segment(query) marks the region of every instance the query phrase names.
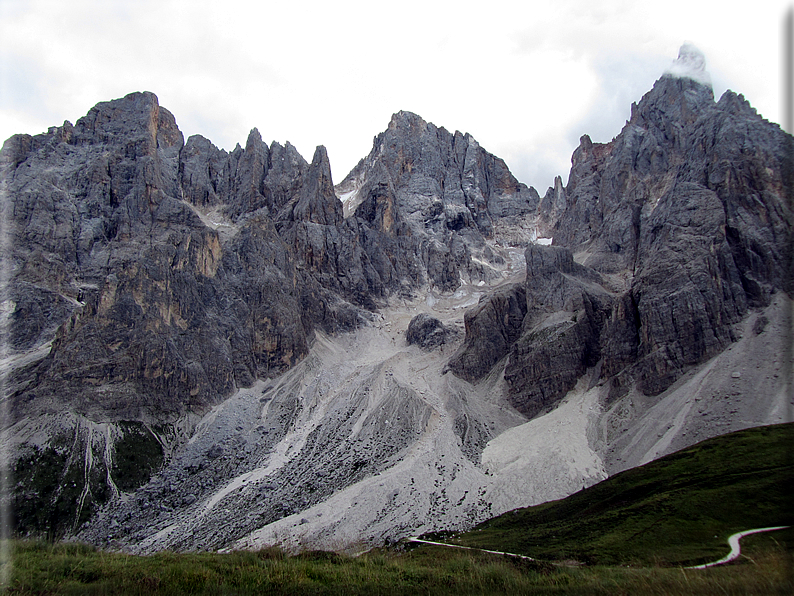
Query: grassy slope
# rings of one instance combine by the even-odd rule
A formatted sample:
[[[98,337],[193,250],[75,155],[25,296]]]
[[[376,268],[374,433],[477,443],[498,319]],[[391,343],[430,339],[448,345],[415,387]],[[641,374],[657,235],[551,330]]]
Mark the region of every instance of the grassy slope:
[[[589,563],[693,564],[717,559],[727,553],[726,540],[731,533],[752,528],[794,524],[794,423],[745,430],[711,439],[638,468],[626,471],[565,499],[507,513],[484,523],[453,541],[465,545],[524,554],[538,558],[554,560],[573,559]]]
[[[80,545],[18,542],[14,544],[14,563],[11,584],[5,594],[17,596],[70,595],[88,596],[93,595],[275,595],[429,595],[508,594],[512,596],[525,594],[604,595],[658,595],[791,594],[794,587],[789,572],[791,561],[783,550],[766,536],[756,537],[756,547],[752,549],[753,563],[703,570],[654,567],[640,568],[610,567],[554,568],[472,551],[439,547],[420,547],[408,553],[374,552],[355,558],[326,553],[311,553],[290,557],[273,548],[255,552],[173,554],[166,553],[145,557],[102,552]]]

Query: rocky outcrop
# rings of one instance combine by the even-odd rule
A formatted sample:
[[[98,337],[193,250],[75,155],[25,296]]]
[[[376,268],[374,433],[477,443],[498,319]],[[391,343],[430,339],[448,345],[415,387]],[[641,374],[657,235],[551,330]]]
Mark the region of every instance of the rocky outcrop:
[[[743,99],[728,91],[715,105],[709,88],[692,80],[664,76],[633,110],[632,118],[617,140],[603,173],[616,182],[624,180],[623,200],[633,211],[630,238],[617,241],[617,230],[626,219],[618,205],[612,206],[609,192],[598,195],[604,222],[599,241],[570,246],[591,251],[594,267],[609,270],[625,258],[633,274],[630,292],[639,319],[637,364],[627,375],[637,380],[644,392],[654,394],[664,389],[690,365],[703,361],[736,339],[731,327],[747,314],[748,308],[768,305],[771,293],[780,289],[791,294],[791,281],[785,277],[792,249],[792,213],[785,197],[787,134],[758,116]],[[619,253],[625,245],[634,246],[626,256]],[[558,225],[560,229],[567,224],[564,216]],[[597,198],[587,194],[584,203]]]
[[[505,375],[513,403],[528,416],[552,407],[590,367],[596,367],[593,375],[612,384],[612,400],[636,386],[647,395],[659,394],[691,367],[718,353],[736,339],[734,327],[752,308],[766,306],[774,291],[792,292],[789,270],[794,219],[786,195],[788,137],[778,126],[762,120],[742,97],[729,91],[715,104],[711,88],[696,80],[664,75],[632,110],[632,117],[620,134],[610,144],[595,144],[585,135],[574,153],[568,187],[550,189],[541,205],[561,210],[553,231],[554,247],[532,247],[527,251],[526,310],[518,338],[510,342]],[[486,365],[461,367],[462,355],[451,363],[452,371],[475,381],[495,362],[485,354],[506,354],[507,349],[492,350],[490,337],[509,337],[503,331],[483,339],[473,329],[490,328],[492,315],[481,306],[467,323],[466,354],[484,353],[471,359]]]
[[[485,244],[485,239],[498,239],[506,244],[525,243],[532,237],[539,201],[538,192],[518,182],[510,173],[503,161],[484,151],[470,135],[439,128],[408,112],[399,112],[393,116],[386,131],[376,137],[371,151],[335,189],[343,201],[348,218],[356,220],[368,254],[386,286],[395,289],[427,284],[446,292],[458,287],[461,277],[477,281],[493,274],[486,263],[502,263],[502,257]]]
[[[554,182],[554,186],[549,188],[544,196],[541,200],[538,212],[537,235],[541,237],[551,238],[554,233],[554,226],[567,206],[567,199],[564,185],[561,176],[556,176]]]
[[[23,141],[28,150],[21,155],[19,139],[4,151],[4,173],[16,213],[12,239],[16,272],[9,289],[16,307],[10,318],[16,350],[54,342],[48,356],[27,372],[11,408],[17,418],[38,410],[49,411],[68,406],[99,421],[133,419],[162,420],[211,405],[258,376],[273,374],[293,365],[308,349],[307,331],[295,289],[298,276],[291,256],[266,216],[249,218],[232,241],[223,246],[218,233],[206,226],[182,197],[178,174],[182,138],[170,113],[158,106],[155,95],[144,93],[99,105],[78,122]],[[35,331],[24,318],[26,311],[50,312]]]
[[[406,331],[406,342],[410,345],[418,345],[424,349],[433,349],[446,343],[450,332],[438,319],[426,313],[420,313],[411,320]]]
[[[465,312],[464,321],[466,338],[464,344],[452,358],[449,363],[449,368],[458,376],[472,382],[481,378],[500,360],[507,355],[515,341],[520,337],[522,322],[526,314],[526,290],[521,284],[502,289],[483,300],[474,308]]]
[[[572,253],[568,249],[554,246],[530,246],[526,252],[527,269],[526,294],[527,313],[522,322],[520,336],[512,346],[504,374],[509,387],[510,400],[518,410],[529,416],[550,410],[576,383],[589,367],[595,366],[602,357],[602,331],[612,311],[613,297],[598,274],[574,262]]]
[[[302,179],[309,165],[291,144],[281,145],[275,142],[269,147],[264,143],[258,130],[254,127],[249,135],[244,149],[238,145],[231,153],[216,148],[210,141],[199,135],[190,137],[180,155],[179,180],[185,200],[198,207],[221,206],[223,214],[233,221],[245,215],[264,209],[267,215],[275,218],[285,205],[296,199],[302,187]]]
[[[289,246],[300,266],[312,283],[305,286],[303,302],[307,313],[315,323],[330,331],[355,328],[367,315],[356,311],[354,304],[374,311],[377,301],[385,296],[387,289],[359,240],[359,231],[356,220],[344,221],[342,205],[335,195],[328,158],[323,146],[317,148],[311,164],[305,172],[300,192],[280,210],[276,222],[280,235]]]
[[[99,104],[73,126],[68,123],[35,137],[17,135],[5,143],[2,153],[2,180],[12,205],[10,232],[10,283],[3,290],[3,302],[10,305],[10,350],[20,363],[8,377],[10,424],[25,424],[38,416],[63,413],[68,426],[52,430],[55,443],[67,436],[83,436],[83,424],[150,424],[162,428],[220,402],[238,387],[250,385],[256,378],[272,376],[290,368],[308,352],[314,322],[302,307],[303,275],[268,213],[261,208],[234,222],[235,234],[224,234],[203,222],[201,209],[220,203],[231,191],[220,182],[200,193],[199,166],[181,161],[184,142],[172,115],[149,93],[136,93],[115,101]],[[124,433],[113,431],[81,477],[91,479],[90,500],[79,490],[65,500],[57,482],[39,496],[51,505],[86,511],[114,493],[114,482],[105,470],[113,466],[113,444]],[[246,165],[232,174],[232,158],[207,146],[207,177],[219,170],[240,185],[255,168],[244,152],[237,152],[236,163]],[[63,468],[47,474],[70,478],[76,461],[67,448],[58,447]],[[64,518],[58,527],[20,527],[21,531],[63,532],[71,521]],[[258,195],[251,191],[247,205],[257,206]],[[193,171],[187,189],[180,183]],[[53,460],[44,450],[35,457]]]
[[[466,342],[450,362],[449,367],[455,374],[474,382],[486,375],[496,363],[508,355],[504,371],[510,402],[525,415],[533,416],[554,406],[576,383],[580,376],[601,358],[600,335],[612,307],[612,298],[597,273],[574,262],[571,251],[560,247],[532,245],[526,249],[527,279],[525,283],[499,291],[466,314]]]

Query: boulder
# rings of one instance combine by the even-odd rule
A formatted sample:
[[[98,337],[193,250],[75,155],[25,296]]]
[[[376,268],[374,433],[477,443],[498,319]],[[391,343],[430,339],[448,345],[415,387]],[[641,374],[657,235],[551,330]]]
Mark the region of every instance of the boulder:
[[[448,332],[444,325],[437,319],[426,313],[421,313],[412,318],[406,332],[406,340],[409,345],[417,345],[424,349],[430,350],[445,344],[447,340]]]

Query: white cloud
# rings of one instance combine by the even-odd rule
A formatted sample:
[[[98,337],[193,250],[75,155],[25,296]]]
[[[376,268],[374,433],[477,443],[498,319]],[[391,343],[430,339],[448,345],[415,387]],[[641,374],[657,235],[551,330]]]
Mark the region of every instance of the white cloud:
[[[677,78],[688,78],[709,87],[712,87],[711,77],[706,68],[706,60],[704,54],[690,42],[685,42],[681,47],[677,59],[663,72]]]
[[[741,93],[767,118],[777,120],[780,109],[778,22],[786,6],[783,2],[759,0],[751,11],[714,10],[712,2],[589,2],[561,0],[552,5],[502,0],[489,3],[407,0],[398,4],[351,1],[286,3],[142,0],[132,3],[121,0],[26,1],[0,0],[0,59],[3,87],[0,97],[0,138],[17,132],[38,133],[67,119],[75,121],[96,103],[139,90],[154,91],[187,136],[199,132],[226,150],[244,142],[250,129],[257,126],[266,140],[289,141],[309,160],[317,144],[326,144],[337,182],[369,151],[373,137],[385,128],[393,111],[411,110],[438,125],[471,133],[484,148],[505,159],[518,178],[544,191],[558,173],[567,178],[571,155],[581,133],[606,142],[618,133],[628,115],[629,105],[649,89],[687,38],[704,50],[718,96],[728,86]]]

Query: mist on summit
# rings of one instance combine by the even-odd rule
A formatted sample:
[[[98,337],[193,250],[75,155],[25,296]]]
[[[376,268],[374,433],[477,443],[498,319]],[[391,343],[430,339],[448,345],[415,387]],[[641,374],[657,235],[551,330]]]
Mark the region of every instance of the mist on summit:
[[[704,55],[699,49],[689,42],[685,42],[681,47],[677,59],[665,70],[665,74],[680,78],[689,78],[709,87],[712,87],[711,77],[706,68],[706,60]]]

